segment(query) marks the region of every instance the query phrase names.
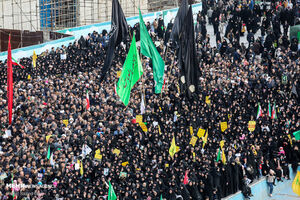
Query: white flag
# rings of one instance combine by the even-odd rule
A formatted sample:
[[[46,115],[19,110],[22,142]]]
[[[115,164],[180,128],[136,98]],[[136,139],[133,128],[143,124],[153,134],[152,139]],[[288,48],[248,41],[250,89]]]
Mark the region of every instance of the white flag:
[[[145,113],[145,105],[144,100],[144,96],[142,93],[141,100],[142,98],[141,103],[140,109],[141,115]]]
[[[88,145],[84,144],[83,143],[82,152],[82,156],[84,159],[86,155],[90,154],[92,150]]]

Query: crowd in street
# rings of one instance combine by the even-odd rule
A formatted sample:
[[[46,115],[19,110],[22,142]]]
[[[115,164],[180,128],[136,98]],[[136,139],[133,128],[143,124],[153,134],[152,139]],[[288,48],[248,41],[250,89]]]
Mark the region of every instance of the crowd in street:
[[[268,184],[274,186],[279,182],[290,179],[289,163],[295,171],[300,161],[300,141],[296,141],[292,133],[300,129],[299,90],[300,55],[297,38],[288,38],[288,31],[291,26],[299,24],[299,4],[294,1],[272,1],[269,6],[256,4],[251,7],[248,2],[237,0],[223,1],[204,0],[202,4],[202,11],[198,13],[195,27],[197,56],[199,60],[199,93],[188,99],[180,88],[180,70],[175,50],[170,39],[172,23],[165,25],[163,19],[159,18],[152,22],[146,22],[147,29],[157,45],[158,50],[165,62],[165,84],[162,94],[155,94],[152,65],[149,59],[142,56],[144,75],[131,91],[130,104],[126,108],[115,93],[114,88],[126,57],[131,39],[116,48],[112,66],[103,82],[99,82],[108,44],[109,32],[105,31],[99,33],[95,31],[66,46],[48,51],[38,55],[36,68],[32,67],[32,57],[23,58],[19,61],[26,69],[14,66],[14,104],[12,125],[8,126],[7,95],[7,69],[6,62],[0,62],[0,199],[21,199],[106,200],[110,181],[119,200],[158,200],[161,196],[168,200],[217,200],[241,190],[247,199],[252,197],[247,185],[263,176],[268,176]],[[136,121],[136,116],[141,114],[141,101],[144,97],[145,111],[142,115],[148,131],[144,131]],[[198,138],[195,145],[190,144],[191,132],[196,136],[199,128],[206,130],[207,142],[204,137]],[[168,154],[173,136],[179,149],[173,158]],[[223,139],[226,162],[217,159],[220,143]],[[137,24],[129,30],[139,41],[139,25]],[[269,104],[275,108],[276,117],[269,117]],[[248,121],[256,121],[255,130],[249,132]],[[213,25],[214,36],[207,35],[207,27]],[[221,131],[220,122],[227,122],[228,126],[225,131]],[[90,109],[86,109],[86,95],[88,89]],[[256,117],[259,104],[262,109],[262,116]],[[246,37],[248,42],[243,45],[240,41],[240,37]],[[216,38],[216,46],[211,45],[211,38]],[[188,184],[183,183],[186,172],[188,176]],[[20,187],[21,184],[35,186],[31,188]],[[9,184],[18,185],[12,189]]]

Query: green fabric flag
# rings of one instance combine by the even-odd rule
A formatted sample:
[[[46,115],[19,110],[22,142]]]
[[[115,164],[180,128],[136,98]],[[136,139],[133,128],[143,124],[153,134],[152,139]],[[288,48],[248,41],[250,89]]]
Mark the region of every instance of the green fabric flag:
[[[296,140],[300,140],[300,130],[297,131],[292,134],[294,135]]]
[[[50,150],[50,145],[48,146],[47,159],[49,160],[51,155]]]
[[[108,196],[108,200],[116,200],[117,198],[117,197],[111,184],[109,180],[109,187]]]
[[[132,42],[126,59],[118,82],[116,86],[116,91],[124,105],[127,106],[129,102],[131,90],[136,82],[139,80],[143,73],[143,70],[141,62],[136,46],[136,42],[135,35],[133,35]]]
[[[221,160],[221,149],[219,148],[217,157],[216,162],[217,162]]]
[[[165,64],[163,60],[157,50],[148,32],[142,17],[141,12],[139,9],[140,27],[140,36],[141,54],[152,59],[153,71],[153,75],[155,83],[155,92],[156,94],[161,93],[162,88],[164,81],[164,72]]]

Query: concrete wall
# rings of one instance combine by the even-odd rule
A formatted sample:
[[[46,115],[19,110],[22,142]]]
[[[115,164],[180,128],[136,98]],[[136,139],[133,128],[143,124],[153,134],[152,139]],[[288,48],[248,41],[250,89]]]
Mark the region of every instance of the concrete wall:
[[[291,180],[284,180],[283,182],[279,182],[279,184],[276,180],[276,186],[274,186],[273,194],[273,198],[268,196],[268,190],[269,192],[265,178],[263,178],[257,182],[256,182],[250,186],[251,188],[252,194],[255,196],[251,197],[251,200],[269,200],[267,199],[274,200],[280,199],[285,200],[293,200],[300,199],[300,196],[298,196],[292,192],[292,183],[297,173],[293,173],[292,169],[290,167],[290,176]],[[244,200],[244,198],[241,192],[239,192],[226,198],[223,198],[223,200]],[[300,167],[298,167],[298,171],[300,171]]]

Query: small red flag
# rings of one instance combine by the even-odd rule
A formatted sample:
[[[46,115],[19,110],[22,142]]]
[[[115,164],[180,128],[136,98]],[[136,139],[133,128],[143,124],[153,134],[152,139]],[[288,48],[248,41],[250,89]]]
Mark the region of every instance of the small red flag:
[[[89,110],[90,108],[90,103],[88,91],[87,89],[86,100],[86,104],[87,102],[86,106],[86,110]]]
[[[11,125],[12,121],[12,117],[13,99],[13,77],[12,62],[11,49],[11,45],[10,41],[11,37],[9,34],[8,49],[7,66],[8,66],[7,71],[8,72],[7,79],[7,93],[8,103],[9,121],[9,125]]]
[[[183,180],[184,185],[188,184],[189,180],[188,179],[188,171],[187,169],[185,173],[184,182]]]

